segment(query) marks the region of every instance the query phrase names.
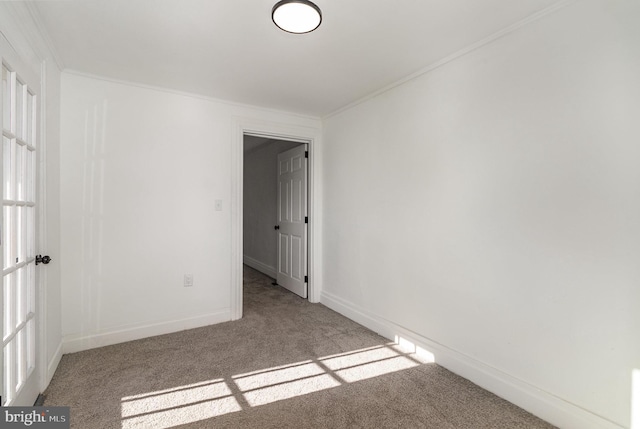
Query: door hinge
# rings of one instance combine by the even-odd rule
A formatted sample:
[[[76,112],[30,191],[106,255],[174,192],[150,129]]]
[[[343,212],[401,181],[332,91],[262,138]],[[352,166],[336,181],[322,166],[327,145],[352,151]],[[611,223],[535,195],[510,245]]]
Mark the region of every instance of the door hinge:
[[[305,158],[308,158],[309,156],[309,152],[307,151],[305,151]]]
[[[305,224],[308,224],[308,216],[305,216]]]
[[[308,276],[305,276],[304,281],[306,283],[308,283]]]

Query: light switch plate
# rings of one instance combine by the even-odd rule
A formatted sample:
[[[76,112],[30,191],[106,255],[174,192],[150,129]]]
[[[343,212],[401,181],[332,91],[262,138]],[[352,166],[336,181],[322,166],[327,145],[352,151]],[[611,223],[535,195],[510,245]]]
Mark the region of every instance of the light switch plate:
[[[192,287],[193,285],[193,275],[191,274],[185,274],[184,277],[184,287]]]

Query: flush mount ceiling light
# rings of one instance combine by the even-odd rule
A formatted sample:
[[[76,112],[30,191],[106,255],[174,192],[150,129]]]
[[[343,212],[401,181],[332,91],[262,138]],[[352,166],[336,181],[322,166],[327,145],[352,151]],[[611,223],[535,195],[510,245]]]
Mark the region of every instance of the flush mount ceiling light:
[[[287,32],[299,34],[308,33],[315,30],[320,24],[322,20],[322,15],[319,7],[310,1],[306,0],[281,0],[272,8],[272,20],[279,28]]]

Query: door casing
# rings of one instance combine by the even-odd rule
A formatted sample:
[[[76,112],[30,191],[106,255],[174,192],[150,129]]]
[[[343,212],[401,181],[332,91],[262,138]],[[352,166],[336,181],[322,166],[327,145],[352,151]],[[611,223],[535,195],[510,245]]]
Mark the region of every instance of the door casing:
[[[321,241],[318,229],[320,223],[316,216],[320,211],[318,196],[319,190],[318,170],[316,166],[316,156],[320,154],[317,148],[320,143],[320,129],[273,122],[256,121],[237,117],[234,121],[234,129],[232,153],[231,227],[231,275],[230,306],[231,320],[242,319],[243,305],[242,293],[243,289],[243,168],[244,159],[243,142],[245,135],[296,142],[308,145],[309,156],[308,165],[308,214],[309,218],[307,243],[308,251],[308,300],[315,303],[320,302],[320,287],[321,283],[320,272],[320,250]]]

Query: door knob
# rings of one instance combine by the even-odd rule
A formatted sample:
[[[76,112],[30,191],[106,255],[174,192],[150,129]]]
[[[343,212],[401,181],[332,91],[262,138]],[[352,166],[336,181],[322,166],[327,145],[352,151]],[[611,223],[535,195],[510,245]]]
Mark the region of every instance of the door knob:
[[[40,263],[44,264],[48,264],[50,263],[52,259],[47,255],[43,256],[41,255],[37,255],[35,260],[35,264],[37,265]]]
[[[280,226],[279,225],[275,225],[274,228],[275,230],[279,230],[280,228]]]

